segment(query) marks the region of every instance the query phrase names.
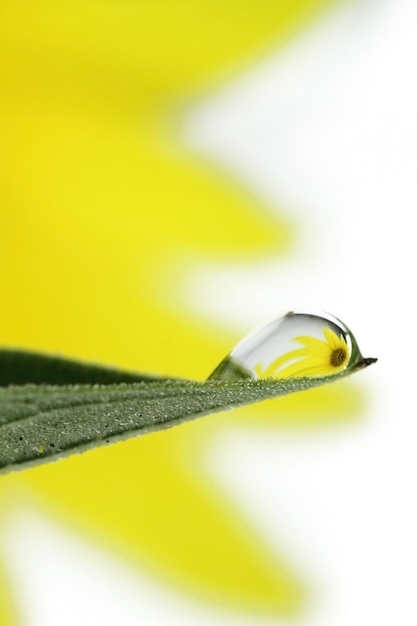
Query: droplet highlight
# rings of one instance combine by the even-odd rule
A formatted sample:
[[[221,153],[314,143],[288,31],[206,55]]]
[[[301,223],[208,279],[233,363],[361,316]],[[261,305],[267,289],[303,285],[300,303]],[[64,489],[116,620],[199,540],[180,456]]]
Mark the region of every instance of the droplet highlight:
[[[353,335],[343,322],[328,313],[298,312],[291,312],[286,315],[271,322],[255,330],[238,343],[235,347],[210,375],[208,379],[239,379],[243,378],[258,379],[268,378],[285,379],[297,377],[315,377],[332,376],[346,369],[364,367],[377,360],[363,358]]]

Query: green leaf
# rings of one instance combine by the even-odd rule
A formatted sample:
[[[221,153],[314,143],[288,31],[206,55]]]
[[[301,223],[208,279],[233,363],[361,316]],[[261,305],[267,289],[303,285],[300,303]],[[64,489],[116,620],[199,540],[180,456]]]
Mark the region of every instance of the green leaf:
[[[166,428],[215,412],[301,391],[335,381],[369,364],[374,359],[364,359],[350,369],[329,377],[255,380],[209,380],[204,382],[176,379],[157,378],[30,353],[0,350],[0,379],[3,386],[0,390],[0,471],[7,472],[53,460],[105,444]],[[65,380],[73,384],[56,384]]]
[[[0,349],[0,387],[11,385],[20,385],[29,383],[36,384],[65,385],[76,384],[104,384],[126,382],[137,382],[147,380],[161,380],[161,377],[122,371],[93,364],[80,362],[60,357],[31,352],[4,349]]]

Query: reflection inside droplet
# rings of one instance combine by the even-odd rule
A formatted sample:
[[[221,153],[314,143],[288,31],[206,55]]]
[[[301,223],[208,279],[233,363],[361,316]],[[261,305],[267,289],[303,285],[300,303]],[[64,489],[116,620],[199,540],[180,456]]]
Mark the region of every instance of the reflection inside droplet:
[[[325,313],[291,312],[283,317],[275,320],[251,333],[242,340],[219,365],[208,378],[227,379],[248,378],[257,379],[266,378],[317,377],[333,375],[355,365],[367,365],[375,359],[363,359],[353,335],[343,323],[333,316]]]

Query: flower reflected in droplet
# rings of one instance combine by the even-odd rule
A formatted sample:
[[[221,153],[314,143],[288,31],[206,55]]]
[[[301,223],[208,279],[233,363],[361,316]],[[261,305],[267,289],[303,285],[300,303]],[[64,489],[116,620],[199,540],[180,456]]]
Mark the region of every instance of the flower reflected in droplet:
[[[343,334],[338,335],[328,327],[322,327],[324,340],[311,336],[302,336],[294,337],[293,340],[299,343],[304,347],[284,353],[265,368],[260,361],[254,366],[259,378],[275,377],[273,378],[308,377],[315,377],[331,375],[341,371],[346,367],[350,356],[348,345]]]
[[[322,312],[292,311],[285,315],[257,328],[242,339],[213,371],[209,378],[234,380],[243,378],[257,380],[266,378],[285,379],[296,377],[319,377],[336,375],[345,370],[353,371],[374,362],[374,359],[364,359],[352,333],[341,320],[330,314]]]

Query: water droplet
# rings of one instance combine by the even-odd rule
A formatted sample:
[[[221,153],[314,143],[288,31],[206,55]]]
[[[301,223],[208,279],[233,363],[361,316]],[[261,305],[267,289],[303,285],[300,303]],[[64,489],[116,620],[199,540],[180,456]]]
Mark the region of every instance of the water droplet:
[[[255,330],[244,338],[217,367],[209,377],[211,379],[237,379],[246,378],[257,379],[268,378],[319,377],[333,375],[346,369],[365,367],[377,359],[363,359],[354,336],[339,319],[327,313],[291,312],[286,315],[271,322]]]

